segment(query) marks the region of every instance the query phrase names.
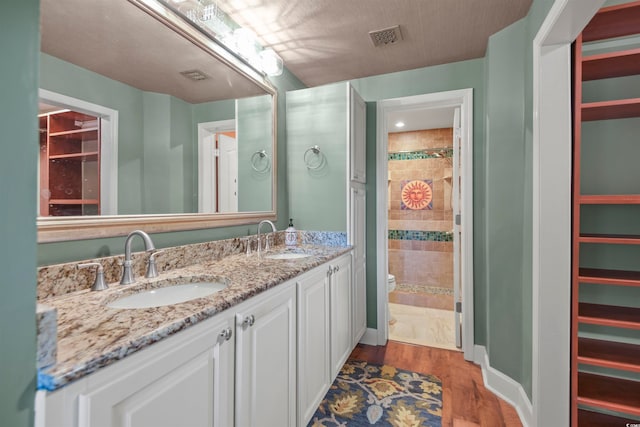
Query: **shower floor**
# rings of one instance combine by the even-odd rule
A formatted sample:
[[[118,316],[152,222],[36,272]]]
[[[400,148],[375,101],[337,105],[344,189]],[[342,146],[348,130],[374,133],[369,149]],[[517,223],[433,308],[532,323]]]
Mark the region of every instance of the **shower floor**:
[[[408,305],[418,307],[431,308],[445,310],[453,310],[454,304],[453,289],[449,288],[412,284],[398,283],[394,291],[389,294],[389,303]]]

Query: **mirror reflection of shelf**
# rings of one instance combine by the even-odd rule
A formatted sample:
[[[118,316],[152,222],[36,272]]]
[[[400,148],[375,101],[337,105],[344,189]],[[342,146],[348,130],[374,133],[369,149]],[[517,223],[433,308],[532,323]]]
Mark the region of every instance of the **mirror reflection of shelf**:
[[[100,213],[99,189],[100,181],[100,133],[99,118],[74,111],[61,111],[39,116],[39,126],[46,131],[41,133],[40,150],[40,165],[41,169],[40,188],[40,216],[95,215]]]

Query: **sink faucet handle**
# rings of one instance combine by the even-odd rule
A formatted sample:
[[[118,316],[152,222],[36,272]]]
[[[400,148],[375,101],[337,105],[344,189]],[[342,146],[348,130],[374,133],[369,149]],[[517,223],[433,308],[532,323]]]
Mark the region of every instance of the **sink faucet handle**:
[[[266,234],[265,237],[265,249],[264,247],[265,252],[268,252],[270,249],[270,239],[271,235],[270,234]]]
[[[147,278],[154,278],[158,276],[157,265],[155,257],[160,254],[164,253],[166,251],[164,250],[153,250],[150,255],[148,260],[147,269],[145,276]]]
[[[246,256],[250,256],[252,253],[252,240],[254,240],[250,237],[247,237],[246,240]]]
[[[76,265],[78,269],[82,268],[97,267],[96,273],[96,277],[93,284],[91,288],[92,291],[99,291],[104,290],[109,288],[105,281],[104,276],[104,270],[102,265],[98,262],[90,262],[88,263],[84,263]]]

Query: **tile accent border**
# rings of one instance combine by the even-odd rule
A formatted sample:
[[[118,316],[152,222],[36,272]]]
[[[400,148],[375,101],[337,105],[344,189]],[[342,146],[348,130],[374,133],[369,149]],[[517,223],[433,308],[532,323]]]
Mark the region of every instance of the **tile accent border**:
[[[423,241],[446,242],[453,242],[453,232],[439,231],[403,230],[388,230],[388,240],[404,240]]]
[[[449,158],[453,158],[453,147],[448,147],[443,149],[442,148],[430,150],[428,149],[417,151],[394,153],[388,153],[388,161],[397,160],[419,160],[428,159]]]

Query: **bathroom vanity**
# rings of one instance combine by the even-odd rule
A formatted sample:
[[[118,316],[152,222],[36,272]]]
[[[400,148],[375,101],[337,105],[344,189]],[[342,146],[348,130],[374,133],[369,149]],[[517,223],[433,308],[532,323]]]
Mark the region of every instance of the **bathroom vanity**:
[[[44,303],[58,310],[58,362],[39,373],[39,388],[36,398],[36,426],[225,426],[287,426],[306,425],[360,336],[353,334],[355,317],[351,246],[314,246],[304,245],[291,252],[279,247],[260,257],[255,253],[247,255],[237,247],[234,253],[217,259],[163,272],[155,279],[140,278],[132,285],[119,286],[113,283],[107,291],[84,290],[45,299]],[[212,295],[173,305],[141,309],[112,309],[107,304],[124,295],[156,287],[161,288],[188,280],[219,280],[227,286]]]

